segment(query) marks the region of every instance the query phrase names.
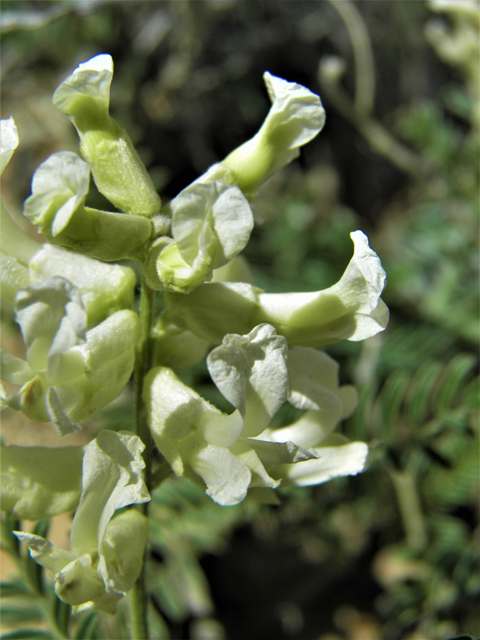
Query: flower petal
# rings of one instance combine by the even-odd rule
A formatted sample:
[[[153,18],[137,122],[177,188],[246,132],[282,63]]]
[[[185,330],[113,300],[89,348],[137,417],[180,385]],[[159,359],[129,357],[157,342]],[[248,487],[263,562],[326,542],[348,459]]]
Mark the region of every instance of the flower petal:
[[[204,439],[212,445],[227,447],[234,443],[241,433],[243,426],[243,421],[238,412],[228,415],[221,412],[215,407],[206,401],[192,389],[181,382],[171,369],[164,367],[158,367],[150,371],[146,378],[144,397],[148,408],[150,425],[155,442],[160,451],[165,457],[177,475],[183,474],[183,463],[179,454],[178,443],[195,432],[201,433]]]
[[[92,258],[75,254],[60,248],[45,244],[30,262],[29,267],[30,278],[33,284],[37,284],[51,277],[59,276],[66,279],[79,289],[83,304],[86,310],[89,324],[97,324],[118,310],[131,308],[133,304],[134,291],[136,280],[133,269],[123,266],[106,264]]]
[[[315,459],[319,457],[314,451],[305,449],[291,441],[275,442],[257,439],[249,438],[248,443],[256,452],[262,462],[267,465],[289,463],[295,463],[311,459]]]
[[[343,276],[339,282],[328,289],[310,293],[268,294],[246,283],[207,283],[199,286],[187,296],[169,292],[165,294],[165,309],[168,319],[178,325],[215,344],[219,344],[225,335],[230,332],[245,334],[261,323],[269,323],[294,346],[318,347],[345,339],[356,341],[366,339],[385,329],[388,322],[388,309],[380,298],[386,276],[378,257],[369,247],[367,238],[360,230],[351,234],[355,247],[355,253]]]
[[[135,360],[135,350],[139,333],[139,319],[137,314],[132,311],[125,310],[117,312],[86,333],[85,342],[72,348],[68,353],[69,359],[77,354],[83,365],[83,372],[76,379],[55,385],[55,389],[65,411],[71,420],[76,421],[88,417],[119,396],[132,374]]]
[[[85,198],[88,192],[90,171],[88,164],[73,152],[60,152],[50,156],[36,171],[32,184],[32,195],[25,201],[24,214],[51,243],[60,245],[68,249],[107,261],[112,261],[131,257],[138,259],[146,242],[152,233],[152,225],[148,219],[134,215],[122,214],[96,210],[84,206]]]
[[[53,572],[55,574],[59,572],[71,562],[75,560],[78,555],[73,551],[69,551],[57,548],[54,544],[40,536],[19,531],[13,531],[14,535],[22,542],[28,546],[31,556],[35,559],[37,563]]]
[[[191,332],[185,331],[170,323],[166,322],[162,314],[154,327],[152,336],[154,347],[154,365],[159,365],[177,369],[187,368],[192,366],[205,359],[210,346],[208,342],[196,336]]]
[[[314,293],[268,294],[260,294],[261,315],[269,322],[276,326],[281,334],[286,336],[290,343],[302,346],[320,346],[344,339],[355,341],[362,340],[372,336],[385,328],[388,322],[388,309],[380,298],[383,288],[386,276],[378,257],[369,247],[367,238],[360,230],[351,234],[355,247],[355,253],[340,281],[328,289]]]
[[[32,223],[39,227],[40,232],[48,236],[57,236],[68,224],[75,211],[83,205],[89,189],[89,177],[90,171],[87,163],[76,154],[69,151],[64,151],[53,154],[39,166],[34,175],[32,182],[32,195],[25,201],[24,214]]]
[[[283,478],[282,486],[292,484],[299,486],[308,486],[322,483],[336,477],[358,474],[365,469],[368,458],[368,446],[361,442],[353,442],[339,446],[315,448],[315,452],[319,455],[318,459],[305,461],[290,465],[282,465],[275,469],[275,473]]]
[[[2,174],[4,169],[10,160],[19,143],[18,131],[12,116],[8,119],[4,119],[0,120],[0,175]]]
[[[80,429],[78,425],[70,420],[61,403],[55,388],[50,387],[45,396],[45,403],[48,415],[59,435],[63,436],[74,432]]]
[[[106,197],[119,209],[126,213],[150,217],[160,213],[161,202],[153,184],[129,137],[109,115],[110,86],[113,73],[113,62],[110,55],[101,54],[79,65],[69,77],[58,87],[53,96],[53,102],[61,111],[70,117],[80,136],[82,154],[89,164],[98,189]]]
[[[0,345],[0,371],[2,380],[14,384],[23,385],[32,379],[35,374],[30,368],[27,362],[10,354]]]
[[[15,311],[16,319],[21,328],[23,337],[27,348],[27,360],[32,370],[39,372],[47,370],[49,358],[67,351],[84,339],[87,318],[79,292],[71,283],[60,277],[50,278],[39,284],[32,285],[26,289],[18,292],[15,301]]]
[[[200,434],[194,434],[180,442],[180,448],[182,456],[203,480],[207,486],[207,494],[216,502],[224,506],[234,505],[242,501],[247,494],[252,475],[246,464],[238,457],[226,448],[208,444]]]
[[[77,446],[51,448],[47,447],[5,446],[0,444],[1,468],[1,489],[0,493],[2,510],[12,511],[17,518],[35,520],[74,510],[78,504],[81,492],[83,447]]]
[[[131,504],[144,503],[151,499],[143,479],[143,470],[145,466],[141,453],[146,447],[137,436],[127,432],[115,432],[108,430],[102,430],[93,441],[89,443],[85,449],[83,464],[83,485],[81,499],[71,528],[71,545],[77,552],[94,548],[101,550],[107,526],[116,510]]]
[[[183,259],[196,270],[201,268],[210,271],[224,265],[244,249],[249,239],[253,226],[253,215],[249,204],[238,187],[230,186],[219,180],[208,181],[203,175],[202,178],[194,182],[181,192],[170,204],[172,215],[172,233]]]
[[[231,170],[238,185],[249,197],[261,183],[276,171],[290,162],[299,155],[298,148],[313,139],[323,127],[325,120],[325,113],[319,97],[301,85],[283,80],[266,72],[264,79],[272,104],[271,108],[261,128],[254,137],[233,151],[221,164]]]
[[[240,411],[245,423],[242,435],[247,436],[256,436],[264,430],[280,407],[288,399],[288,377],[286,360],[288,347],[285,339],[277,334],[272,326],[264,324],[256,327],[247,335],[243,336],[228,333],[220,346],[211,351],[207,359],[207,364],[211,377],[224,396]]]
[[[81,96],[89,97],[98,109],[103,111],[107,116],[109,108],[110,87],[113,76],[113,61],[110,55],[106,54],[101,54],[79,65],[76,70],[58,87],[53,96],[53,102],[60,110],[69,115],[78,108],[77,102]],[[88,100],[81,103],[86,105],[91,104]]]
[[[249,491],[253,488],[269,488],[273,489],[279,486],[280,481],[272,478],[267,472],[264,466],[264,461],[258,453],[257,447],[251,446],[253,441],[241,438],[229,450],[247,466],[251,473],[251,479],[249,485]]]
[[[136,509],[130,509],[114,517],[108,524],[103,541],[98,569],[105,586],[105,592],[102,598],[96,598],[95,609],[106,610],[116,606],[116,602],[122,598],[134,585],[142,569],[145,550],[148,538],[148,519]]]
[[[338,408],[339,416],[341,403],[337,396],[338,388],[338,373],[339,365],[325,353],[310,348],[294,347],[289,351],[288,360],[288,367],[290,387],[290,395],[289,400],[296,408],[310,410],[318,410]]]

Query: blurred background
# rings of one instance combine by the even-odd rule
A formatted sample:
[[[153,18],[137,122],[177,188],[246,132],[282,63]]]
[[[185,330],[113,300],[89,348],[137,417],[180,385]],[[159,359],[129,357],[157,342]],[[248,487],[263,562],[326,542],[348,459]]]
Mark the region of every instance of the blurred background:
[[[251,263],[257,285],[272,292],[318,290],[337,282],[352,255],[351,230],[363,229],[387,271],[388,284],[383,297],[392,312],[387,331],[363,343],[342,342],[326,350],[341,363],[341,383],[354,383],[360,391],[360,407],[340,429],[349,438],[369,442],[371,449],[370,468],[359,477],[337,479],[319,487],[280,490],[280,507],[250,503],[222,509],[190,482],[166,481],[154,494],[152,504],[151,621],[153,638],[238,640],[442,640],[460,634],[480,635],[478,384],[479,232],[479,3],[475,0],[402,1],[298,0],[97,0],[43,1],[3,0],[1,20],[1,118],[15,117],[21,142],[2,178],[2,197],[10,213],[30,232],[20,214],[36,167],[54,151],[79,149],[74,126],[50,103],[54,89],[78,64],[101,52],[112,54],[115,66],[110,114],[128,131],[165,202],[257,131],[270,107],[262,76],[265,71],[304,85],[321,96],[327,115],[325,129],[302,151],[300,159],[264,183],[253,205],[257,224],[245,254]],[[5,412],[3,435],[8,443],[25,442],[21,429],[29,429],[28,444],[53,441],[49,428]],[[89,630],[90,638],[127,638],[127,609],[115,617],[96,617]],[[86,429],[131,428],[127,393]],[[218,401],[201,365],[181,375],[212,401]],[[20,344],[10,309],[2,309],[2,333],[12,352]],[[92,190],[88,204],[107,209],[109,204]],[[21,607],[6,620],[26,620]],[[290,421],[286,411],[277,420]]]

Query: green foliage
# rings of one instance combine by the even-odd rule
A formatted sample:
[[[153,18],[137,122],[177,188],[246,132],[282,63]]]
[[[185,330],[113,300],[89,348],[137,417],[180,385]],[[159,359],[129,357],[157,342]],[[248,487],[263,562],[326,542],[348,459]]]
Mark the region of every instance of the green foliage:
[[[349,585],[369,584],[369,566],[397,569],[397,580],[376,576],[381,596],[366,605],[358,588],[352,598],[359,608],[369,608],[382,626],[383,640],[418,637],[434,640],[474,640],[480,584],[478,536],[478,241],[478,137],[469,125],[476,105],[461,76],[440,92],[434,84],[452,76],[436,64],[426,44],[407,50],[413,40],[420,42],[428,11],[423,3],[356,3],[368,24],[382,85],[377,100],[383,118],[428,164],[428,171],[371,199],[372,184],[390,183],[388,170],[365,149],[365,143],[337,113],[333,104],[326,106],[332,139],[305,160],[306,172],[292,168],[269,182],[260,194],[255,208],[263,225],[247,249],[258,285],[273,291],[317,289],[331,285],[342,272],[352,252],[347,233],[358,227],[374,228],[373,243],[388,273],[387,301],[392,310],[391,326],[376,346],[347,344],[329,349],[343,361],[346,380],[362,381],[359,407],[344,430],[349,437],[371,442],[371,471],[354,481],[340,480],[313,489],[281,491],[282,509],[247,504],[223,510],[206,498],[202,489],[189,481],[165,481],[153,494],[151,528],[153,559],[148,578],[155,605],[149,611],[153,638],[168,638],[171,624],[212,614],[227,618],[230,613],[217,604],[200,560],[207,554],[236,553],[245,564],[264,541],[278,553],[268,570],[272,573],[288,558],[298,568],[290,586],[304,614],[310,597],[321,595],[332,615],[346,600],[336,580],[343,575]],[[5,110],[14,99],[25,105],[22,136],[27,146],[16,191],[26,196],[33,167],[50,151],[75,144],[73,134],[58,120],[45,129],[43,100],[49,99],[60,73],[95,50],[116,51],[124,81],[113,101],[119,119],[140,140],[152,139],[152,149],[140,149],[152,163],[157,186],[184,184],[242,136],[240,113],[251,127],[264,106],[257,87],[248,87],[246,79],[256,64],[277,65],[304,69],[314,83],[319,50],[340,53],[352,68],[349,42],[325,2],[299,16],[305,3],[173,3],[98,3],[87,10],[74,3],[38,29],[24,29],[5,34]],[[7,530],[21,528],[19,523],[4,522],[2,544],[18,562],[23,577],[2,582],[2,624],[15,626],[0,638],[61,638],[60,632],[78,639],[125,637],[127,621],[124,610],[114,622],[98,613],[83,614],[67,628],[68,609],[55,598],[47,577],[34,561],[19,554],[18,541]],[[424,531],[426,546],[412,547],[408,539],[409,524],[399,507],[401,487],[389,481],[396,473],[408,478],[420,508],[413,521]],[[98,424],[113,429],[131,428],[131,414],[122,401],[104,411]],[[183,379],[196,382],[205,398],[219,400],[217,389],[205,388],[204,370],[182,372]],[[228,135],[219,141],[218,101],[227,98],[229,106]],[[44,97],[32,105],[30,70],[38,65]],[[246,524],[251,535],[249,552],[237,545],[234,530]],[[40,618],[53,620],[57,633],[28,626]],[[317,626],[303,635],[306,639],[321,637],[326,621],[313,617]],[[356,203],[374,203],[367,220],[354,211]],[[412,99],[413,87],[429,86],[430,96]],[[367,570],[356,572],[354,559],[369,562]],[[252,586],[239,583],[235,594],[243,596]],[[158,143],[159,129],[167,130],[167,144]],[[226,95],[211,90],[226,80]],[[154,147],[168,149],[168,158],[157,156]],[[39,535],[45,535],[47,522],[36,524]],[[151,23],[150,41],[140,28]],[[17,10],[17,2],[5,3],[2,9]],[[306,566],[317,576],[305,582]],[[37,3],[21,3],[33,13]],[[263,612],[251,627],[260,628]],[[355,82],[348,71],[345,87]],[[100,195],[93,206],[105,206]]]
[[[226,547],[228,537],[234,528],[240,524],[251,519],[257,509],[254,504],[238,505],[227,509],[221,507],[208,498],[200,486],[186,479],[166,480],[154,493],[151,506],[151,529],[152,547],[154,552],[149,581],[154,600],[170,620],[181,621],[190,616],[201,617],[213,614],[214,608],[207,579],[199,563],[200,558],[207,553],[218,553]]]

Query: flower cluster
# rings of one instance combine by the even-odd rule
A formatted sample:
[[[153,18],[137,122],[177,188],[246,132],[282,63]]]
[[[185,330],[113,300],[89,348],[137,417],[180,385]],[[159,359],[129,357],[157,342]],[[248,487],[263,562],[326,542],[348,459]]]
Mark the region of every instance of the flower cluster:
[[[353,232],[354,254],[341,279],[329,289],[310,293],[269,294],[254,286],[241,253],[247,244],[254,225],[251,203],[261,183],[299,155],[299,148],[314,138],[324,126],[325,114],[319,97],[303,87],[266,73],[264,78],[272,106],[259,132],[164,205],[127,133],[109,116],[109,104],[113,67],[112,58],[104,53],[80,65],[54,92],[53,103],[68,116],[79,133],[81,157],[73,152],[57,152],[44,161],[33,176],[31,196],[25,202],[24,213],[48,241],[41,245],[24,234],[1,206],[2,237],[0,248],[2,298],[11,303],[27,349],[25,361],[2,349],[2,379],[10,385],[8,394],[2,387],[1,404],[39,421],[52,421],[61,436],[79,429],[78,421],[93,416],[121,393],[131,376],[139,350],[139,318],[133,307],[137,269],[146,288],[164,293],[164,310],[151,329],[153,366],[142,383],[143,401],[154,443],[175,474],[198,481],[217,504],[233,505],[248,497],[275,503],[276,486],[318,484],[334,477],[359,473],[367,466],[368,446],[332,433],[339,422],[353,412],[358,400],[354,387],[339,385],[338,364],[317,348],[343,339],[361,341],[385,329],[389,313],[381,298],[386,274],[362,231]],[[112,611],[138,578],[147,541],[147,519],[133,508],[114,515],[119,508],[148,501],[150,496],[142,476],[144,443],[133,433],[103,430],[85,447],[58,448],[2,446],[2,507],[21,518],[37,519],[76,509],[71,531],[69,551],[59,549],[43,537],[16,531],[37,562],[54,573],[56,595],[79,611],[90,608]],[[181,381],[174,371],[194,364],[205,358],[211,378],[233,411],[222,412]],[[4,169],[19,142],[13,119],[0,121],[0,172]],[[91,175],[98,189],[118,211],[101,211],[85,206]],[[278,428],[275,415],[286,402],[304,413],[294,423]],[[121,266],[116,262],[127,259],[132,266]]]

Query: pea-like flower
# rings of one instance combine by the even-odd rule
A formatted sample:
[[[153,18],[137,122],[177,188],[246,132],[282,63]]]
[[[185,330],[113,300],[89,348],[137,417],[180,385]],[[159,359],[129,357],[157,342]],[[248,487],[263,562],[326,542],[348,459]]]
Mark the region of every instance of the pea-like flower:
[[[145,447],[138,437],[130,433],[104,430],[86,446],[83,461],[82,494],[70,531],[70,550],[59,549],[54,544],[40,536],[18,531],[14,534],[29,547],[31,556],[42,566],[52,571],[54,577],[55,591],[59,598],[72,605],[74,612],[92,609],[114,612],[118,603],[134,584],[141,570],[148,534],[148,522],[145,516],[136,510],[130,509],[112,519],[115,511],[132,504],[144,503],[150,499],[143,477],[144,462],[141,454]]]
[[[207,362],[212,378],[220,390],[236,409],[232,414],[223,413],[181,382],[170,368],[162,367],[154,368],[145,380],[145,400],[149,410],[150,426],[155,443],[177,475],[186,475],[204,482],[212,499],[223,505],[233,505],[244,499],[251,488],[275,488],[280,483],[266,473],[263,460],[275,460],[278,464],[316,456],[292,443],[263,442],[252,438],[263,431],[288,396],[287,345],[285,339],[277,335],[272,326],[261,325],[246,336],[229,335],[221,346],[210,353]]]
[[[136,344],[138,338],[139,320],[137,314],[129,310],[117,311],[90,330],[87,325],[87,315],[79,290],[64,278],[54,277],[19,291],[16,297],[16,317],[22,331],[27,350],[27,362],[12,356],[2,349],[2,378],[8,382],[21,385],[21,389],[2,398],[2,404],[23,412],[34,420],[45,421],[52,420],[60,434],[70,433],[78,428],[74,422],[92,415],[119,395],[126,384],[133,370]]]
[[[18,291],[34,284],[39,284],[48,278],[62,277],[67,279],[80,290],[89,325],[98,323],[116,311],[132,307],[136,280],[134,271],[128,267],[108,264],[46,244],[42,245],[31,238],[15,224],[0,201],[1,215],[0,252],[0,272],[1,298],[13,302]],[[57,184],[59,173],[46,171],[41,181],[46,190],[49,184],[52,190],[49,197],[39,203],[50,217],[54,216],[54,198],[51,194],[56,193],[60,200],[60,210],[65,205],[68,215],[75,213],[75,207],[84,200],[88,183],[88,174],[79,179],[78,173],[75,169],[72,175],[63,174],[64,180]],[[11,118],[7,120],[0,120],[0,169],[3,170],[18,144],[18,133],[14,122]],[[76,156],[77,160],[73,164],[83,163],[82,170],[87,166]],[[149,220],[140,220],[150,227]],[[118,214],[107,214],[114,217]]]
[[[247,244],[254,225],[253,215],[248,201],[238,187],[216,179],[216,171],[213,167],[213,173],[208,172],[181,192],[167,207],[172,219],[172,229],[173,241],[163,237],[158,238],[148,250],[144,272],[150,285],[154,288],[183,293],[187,293],[203,282],[211,280],[213,271],[225,265],[241,252]]]
[[[310,348],[294,348],[289,351],[285,338],[278,336],[272,326],[264,324],[256,327],[247,335],[226,335],[222,344],[209,354],[207,363],[210,374],[217,387],[235,409],[231,414],[223,413],[181,382],[170,368],[162,367],[154,368],[146,378],[145,394],[152,434],[156,445],[177,475],[184,475],[205,483],[208,495],[223,505],[237,504],[250,493],[274,503],[277,497],[272,492],[281,482],[313,484],[338,476],[358,473],[364,469],[369,448],[363,443],[347,443],[346,439],[331,437],[331,432],[339,421],[350,414],[357,402],[356,391],[350,386],[338,387],[338,364],[326,355]],[[283,429],[274,429],[271,423],[277,412],[286,401],[307,412],[297,423]]]
[[[290,397],[288,401],[298,408],[306,410],[305,414],[292,424],[278,429],[268,429],[261,435],[262,439],[280,442],[291,440],[315,453],[317,457],[294,464],[266,465],[267,472],[281,480],[283,486],[295,485],[304,486],[320,484],[336,477],[357,474],[365,469],[368,459],[368,445],[362,442],[351,442],[344,436],[332,433],[338,423],[351,415],[358,403],[358,396],[355,388],[350,385],[339,386],[338,375],[339,366],[333,359],[323,352],[311,348],[294,347],[289,352]]]
[[[203,283],[211,280],[213,271],[227,264],[245,248],[254,225],[253,215],[249,205],[258,186],[272,174],[299,155],[299,147],[314,138],[323,127],[325,116],[319,97],[300,85],[287,82],[266,72],[264,77],[269,94],[273,104],[268,116],[256,136],[234,151],[222,162],[214,165],[204,174],[181,192],[163,211],[171,216],[173,240],[163,237],[154,240],[146,252],[144,274],[151,288],[184,294],[190,292]]]
[[[389,316],[388,308],[380,298],[386,277],[377,254],[368,246],[368,239],[360,230],[351,234],[355,248],[354,255],[339,282],[325,290],[309,293],[268,294],[248,283],[205,283],[186,296],[168,292],[165,296],[165,312],[168,320],[210,342],[218,345],[227,333],[247,334],[258,323],[269,323],[293,345],[319,347],[344,339],[359,341],[372,336],[386,328]]]
[[[58,87],[53,96],[53,103],[71,119],[80,137],[82,154],[90,167],[96,184],[100,192],[118,209],[126,213],[151,217],[159,213],[161,202],[149,175],[138,155],[129,136],[109,115],[110,87],[113,75],[113,61],[109,54],[101,54],[79,65],[69,77]]]
[[[112,261],[127,258],[142,259],[143,247],[154,231],[150,220],[141,216],[108,212],[86,207],[84,203],[89,189],[90,166],[76,154],[69,151],[63,151],[52,155],[36,169],[32,182],[32,195],[25,201],[24,214],[50,242],[89,256],[107,261]]]
[[[233,151],[221,164],[231,170],[235,177],[235,183],[247,194],[252,195],[260,184],[275,172],[289,163],[299,155],[299,147],[308,143],[321,131],[325,122],[325,113],[319,97],[300,84],[288,82],[265,71],[264,79],[272,106],[261,128],[254,137]]]

